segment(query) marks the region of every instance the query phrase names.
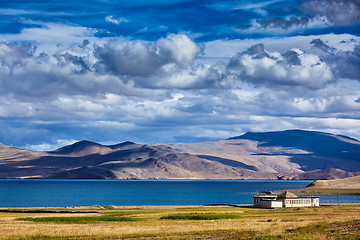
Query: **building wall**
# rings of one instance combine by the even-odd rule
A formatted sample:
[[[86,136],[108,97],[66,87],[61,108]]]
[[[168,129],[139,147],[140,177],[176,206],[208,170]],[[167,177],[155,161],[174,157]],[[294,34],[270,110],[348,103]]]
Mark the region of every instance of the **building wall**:
[[[271,207],[274,208],[282,208],[283,206],[283,201],[275,200],[277,201],[271,201]]]
[[[283,202],[278,200],[266,200],[259,198],[254,198],[254,206],[258,207],[267,208],[282,208],[283,206]]]
[[[284,206],[285,207],[310,207],[319,206],[319,198],[297,198],[295,199],[285,199]]]
[[[272,208],[293,207],[314,207],[319,206],[319,199],[318,197],[308,198],[301,198],[279,199],[273,200],[258,198],[254,197],[254,206],[259,207],[268,208]]]
[[[312,202],[311,206],[318,207],[319,205],[319,198],[312,198]]]
[[[285,203],[285,207],[307,207],[311,206],[311,199],[309,198],[299,198],[295,199],[284,199]]]
[[[254,198],[254,206],[259,207],[267,208],[271,208],[271,201],[267,200],[264,200],[260,198]]]

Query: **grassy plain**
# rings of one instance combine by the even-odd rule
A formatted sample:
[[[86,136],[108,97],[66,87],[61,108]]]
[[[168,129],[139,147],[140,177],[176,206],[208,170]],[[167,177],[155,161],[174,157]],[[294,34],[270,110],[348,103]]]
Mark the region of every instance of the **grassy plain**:
[[[129,207],[114,207],[110,209],[98,207],[60,208],[0,209],[0,239],[22,240],[27,239],[94,239],[98,240],[113,239],[360,239],[360,204],[342,204],[334,206],[326,205],[316,208],[270,209],[261,209],[248,206],[151,206]]]

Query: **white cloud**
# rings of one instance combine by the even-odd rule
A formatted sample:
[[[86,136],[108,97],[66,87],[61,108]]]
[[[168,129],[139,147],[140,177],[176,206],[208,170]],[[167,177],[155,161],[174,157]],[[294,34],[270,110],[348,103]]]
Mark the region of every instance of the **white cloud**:
[[[156,44],[157,48],[161,55],[165,55],[165,58],[169,58],[177,64],[181,66],[186,66],[192,63],[198,56],[198,55],[202,53],[202,49],[185,34],[169,34],[166,38],[162,38],[158,40]]]
[[[300,49],[306,53],[314,53],[319,54],[311,43],[315,39],[320,39],[326,43],[331,47],[341,51],[352,51],[356,45],[360,43],[360,37],[348,34],[327,34],[323,35],[295,36],[290,37],[272,38],[249,39],[223,40],[215,40],[204,43],[204,52],[202,59],[212,58],[221,59],[224,61],[228,61],[237,52],[241,52],[246,51],[249,47],[260,43],[264,45],[268,52],[275,52],[284,53],[293,48],[297,48]]]
[[[238,54],[233,57],[230,62],[228,68],[231,74],[236,76],[243,81],[247,81],[256,85],[258,84],[262,84],[270,87],[274,85],[293,86],[300,86],[312,89],[318,89],[324,87],[325,85],[333,80],[333,75],[326,63],[322,62],[318,56],[311,54],[306,54],[297,49],[293,49],[281,55],[280,53],[274,52],[267,52],[262,44],[258,44],[253,46],[246,51]]]
[[[116,24],[117,25],[119,25],[121,23],[125,23],[129,22],[129,20],[125,18],[121,17],[122,18],[115,18],[111,15],[105,17],[105,21]]]
[[[35,151],[52,151],[57,149],[66,145],[69,145],[74,143],[78,141],[74,140],[64,139],[59,139],[54,142],[55,143],[49,144],[51,143],[45,143],[41,144],[33,145],[28,144],[22,147],[22,148]]]
[[[36,44],[37,48],[39,52],[52,53],[52,54],[60,50],[58,49],[68,50],[70,45],[82,44],[86,38],[93,41],[101,42],[102,40],[95,38],[94,35],[97,31],[96,29],[92,29],[90,28],[73,25],[69,25],[58,23],[49,23],[29,21],[23,22],[29,25],[33,25],[34,27],[22,29],[20,33],[12,34],[0,34],[0,42],[24,42]]]
[[[297,128],[351,132],[354,137],[360,136],[356,131],[349,131],[358,124],[344,119],[360,119],[360,81],[347,80],[340,72],[352,73],[353,79],[359,80],[357,68],[359,62],[357,48],[358,37],[350,35],[331,35],[251,40],[215,41],[200,45],[183,34],[171,34],[156,41],[129,40],[121,38],[100,40],[86,37],[82,33],[75,37],[77,44],[56,44],[48,51],[41,51],[37,48],[54,40],[36,44],[0,43],[0,117],[21,119],[30,118],[38,121],[28,121],[25,133],[41,132],[45,137],[55,128],[71,125],[59,138],[69,138],[76,139],[78,135],[83,139],[131,140],[144,142],[173,141],[184,136],[192,136],[197,139],[230,137],[246,131],[264,131]],[[330,54],[319,50],[310,42],[319,38],[331,48],[336,49]],[[206,63],[201,59],[203,50],[200,46],[205,48],[205,57],[224,57],[222,62],[215,64]],[[52,148],[56,143],[46,145],[41,144],[27,147],[40,150]],[[14,129],[10,124],[2,126],[2,136]],[[257,45],[263,41],[267,42],[265,46]],[[335,126],[344,123],[346,127]],[[354,71],[348,71],[350,65]],[[54,136],[48,136],[50,142]],[[345,40],[347,44],[339,43]],[[326,121],[318,119],[331,119]]]
[[[128,131],[134,130],[136,127],[137,126],[133,123],[126,122],[112,121],[93,121],[95,122],[85,123],[81,125],[84,127],[89,128],[93,127],[98,128],[111,128],[115,130],[119,130]]]

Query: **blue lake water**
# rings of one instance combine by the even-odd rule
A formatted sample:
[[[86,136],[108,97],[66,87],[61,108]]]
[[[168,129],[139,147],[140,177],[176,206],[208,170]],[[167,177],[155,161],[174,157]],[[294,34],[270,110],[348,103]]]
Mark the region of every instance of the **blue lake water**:
[[[260,191],[302,188],[313,181],[248,180],[74,180],[2,179],[0,182],[0,207],[52,207],[106,205],[132,206],[145,205],[194,205],[217,204],[251,204],[253,201],[253,194],[247,194]],[[320,196],[320,202],[326,203],[347,202],[360,202],[360,196]]]

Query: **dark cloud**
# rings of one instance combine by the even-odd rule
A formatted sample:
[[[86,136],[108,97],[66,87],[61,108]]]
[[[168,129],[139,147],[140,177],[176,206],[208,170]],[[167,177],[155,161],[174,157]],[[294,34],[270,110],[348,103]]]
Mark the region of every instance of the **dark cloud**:
[[[333,64],[334,72],[341,78],[348,78],[358,80],[360,81],[360,45],[357,45],[354,49],[353,51],[340,51],[333,57],[329,57],[327,60]]]
[[[90,70],[91,66],[91,63],[85,58],[81,56],[77,56],[72,54],[68,52],[65,53],[57,54],[54,56],[57,60],[59,65],[68,65],[66,64],[72,63],[76,68],[75,70],[74,68],[74,73],[84,73]]]
[[[354,54],[358,57],[360,57],[360,45],[357,45],[354,50]]]
[[[310,13],[314,15],[321,15],[326,17],[330,21],[334,24],[338,25],[349,24],[353,24],[360,21],[360,2],[357,0],[310,0],[304,2],[301,7],[301,8]]]
[[[98,48],[95,53],[97,58],[100,59],[100,63],[102,64],[105,71],[109,71],[115,74],[125,75],[144,76],[148,76],[155,73],[157,71],[164,65],[168,62],[165,59],[158,55],[156,47],[149,44],[138,42],[130,42],[120,43],[113,42],[108,44],[103,47]]]
[[[265,48],[263,44],[258,44],[251,46],[249,49],[244,52],[244,54],[247,54],[251,56],[256,59],[261,59],[267,57],[267,58],[271,58],[269,54],[265,51]],[[231,65],[234,63],[230,62],[230,66]]]
[[[290,65],[291,67],[291,65],[296,66],[296,65],[301,66],[301,59],[298,52],[294,51],[290,50],[292,51],[289,51],[283,54],[283,56],[285,60],[286,64]]]
[[[12,74],[14,70],[14,68],[19,67],[23,64],[26,59],[33,57],[34,53],[36,50],[36,46],[33,45],[28,43],[0,43],[0,64],[2,68],[1,71],[4,72],[4,71],[10,73],[8,74]]]
[[[111,76],[100,75],[93,70],[92,66],[94,63],[90,60],[92,52],[87,50],[79,55],[72,54],[72,51],[77,49],[69,49],[65,51],[60,50],[54,54],[48,53],[43,53],[37,54],[35,45],[29,44],[1,43],[0,46],[0,95],[14,94],[12,95],[21,99],[34,98],[56,98],[61,95],[67,95],[88,94],[93,95],[99,93],[123,93],[125,86],[119,79]]]
[[[278,28],[287,30],[288,29],[292,27],[305,27],[310,21],[310,20],[309,16],[292,16],[288,18],[283,18],[277,17],[260,20],[257,20],[257,23],[264,28]]]
[[[310,43],[312,46],[323,51],[324,52],[328,53],[333,54],[336,49],[329,46],[323,41],[320,39],[313,39]]]
[[[314,49],[321,49],[321,60],[327,63],[334,75],[336,79],[346,78],[350,79],[359,80],[360,82],[360,45],[355,45],[354,49],[349,51],[340,50],[330,46],[320,39],[315,39],[310,42]]]
[[[329,0],[303,0],[301,1],[294,1],[278,2],[269,5],[261,9],[267,13],[262,15],[261,17],[257,16],[248,22],[238,25],[237,30],[241,33],[256,36],[263,36],[270,35],[275,36],[280,35],[313,35],[322,34],[325,32],[348,33],[357,34],[360,23],[360,2],[357,0]]]
[[[111,42],[95,50],[95,56],[99,61],[95,66],[98,72],[111,74],[122,78],[123,81],[132,83],[137,87],[156,89],[171,89],[175,88],[186,89],[216,88],[221,87],[222,75],[215,66],[207,66],[195,60],[202,54],[203,50],[185,34],[171,34],[164,38],[160,38],[157,42],[129,41],[123,42],[121,41]]]
[[[186,67],[193,63],[196,58],[202,53],[202,49],[184,34],[174,35],[176,34],[169,34],[166,38],[162,38],[155,42],[130,41],[120,42],[122,41],[108,43],[104,47],[100,47],[95,51],[95,55],[106,70],[116,74],[138,76],[150,76],[158,72],[163,66],[170,64],[175,64],[179,67]]]

